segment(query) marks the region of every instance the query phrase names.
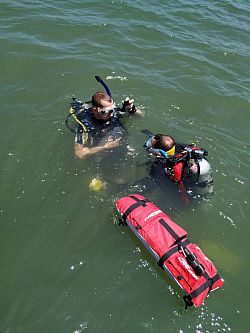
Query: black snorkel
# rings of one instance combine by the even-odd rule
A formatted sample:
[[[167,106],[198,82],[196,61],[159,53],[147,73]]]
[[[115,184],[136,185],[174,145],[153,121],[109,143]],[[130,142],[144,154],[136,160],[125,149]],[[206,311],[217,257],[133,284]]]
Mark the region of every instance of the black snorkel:
[[[96,78],[97,82],[101,83],[102,85],[105,89],[107,94],[111,97],[112,97],[111,94],[111,93],[107,85],[100,77],[101,76],[95,75],[95,80]]]

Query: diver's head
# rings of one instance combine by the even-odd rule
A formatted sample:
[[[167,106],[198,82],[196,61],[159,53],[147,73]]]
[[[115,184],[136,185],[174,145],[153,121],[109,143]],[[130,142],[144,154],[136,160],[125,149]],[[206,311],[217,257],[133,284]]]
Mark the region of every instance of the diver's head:
[[[92,110],[94,115],[96,119],[104,120],[105,121],[109,119],[113,116],[115,107],[115,104],[112,99],[107,93],[103,92],[96,92],[92,97]]]
[[[156,134],[156,135],[152,137],[145,143],[145,147],[146,147],[154,154],[158,157],[162,157],[162,156],[166,158],[173,156],[175,152],[175,143],[173,137],[169,135],[161,134]]]
[[[160,149],[166,151],[170,150],[175,144],[175,142],[172,136],[163,134],[156,134],[153,139],[153,148],[158,149]]]

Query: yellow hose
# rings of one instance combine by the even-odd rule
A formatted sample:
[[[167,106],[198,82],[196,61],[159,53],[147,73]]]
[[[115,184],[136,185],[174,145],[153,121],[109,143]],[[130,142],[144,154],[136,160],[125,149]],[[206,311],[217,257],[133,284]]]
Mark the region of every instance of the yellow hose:
[[[76,117],[75,112],[75,111],[72,107],[69,109],[70,115],[71,113],[77,123],[82,127],[84,132],[85,132],[84,140],[83,144],[85,144],[87,142],[88,138],[88,131],[87,129],[81,121],[78,121],[80,120]]]

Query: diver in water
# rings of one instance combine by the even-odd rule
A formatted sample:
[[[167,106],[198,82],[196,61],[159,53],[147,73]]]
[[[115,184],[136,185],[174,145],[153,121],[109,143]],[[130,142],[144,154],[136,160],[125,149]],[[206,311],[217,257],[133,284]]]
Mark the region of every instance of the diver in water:
[[[133,99],[126,98],[122,103],[122,108],[116,106],[112,98],[109,90],[105,83],[97,75],[96,79],[105,87],[106,92],[97,92],[92,97],[91,103],[83,103],[74,97],[72,99],[70,115],[73,115],[78,124],[76,131],[74,148],[75,156],[82,159],[86,158],[97,153],[118,147],[125,131],[121,124],[121,118],[125,115],[137,114],[142,115],[141,111],[135,107]]]
[[[142,131],[151,136],[144,145],[148,150],[153,160],[151,158],[150,165],[149,176],[146,177],[133,184],[131,190],[135,188],[143,193],[148,192],[152,192],[152,188],[156,185],[164,192],[164,201],[167,201],[169,206],[173,207],[180,204],[186,204],[190,203],[192,199],[205,199],[210,198],[213,193],[213,180],[211,174],[211,167],[205,157],[208,153],[206,150],[197,148],[196,146],[192,144],[176,143],[172,136],[163,134],[158,134],[154,135],[147,130]],[[177,200],[180,195],[182,200]]]
[[[149,139],[145,144],[145,146],[156,159],[151,168],[150,174],[154,177],[160,174],[164,175],[179,186],[179,189],[183,196],[184,201],[188,199],[188,194],[195,195],[209,195],[213,193],[213,180],[211,174],[211,167],[205,156],[209,155],[206,150],[198,148],[193,144],[188,145],[183,143],[176,143],[172,136],[163,134],[156,134]]]
[[[105,88],[105,92],[98,92],[93,95],[91,101],[84,103],[72,96],[71,107],[66,122],[67,127],[75,134],[74,152],[76,157],[82,159],[89,158],[88,164],[92,171],[96,170],[96,178],[105,178],[105,183],[111,186],[117,186],[128,182],[126,172],[122,172],[126,166],[127,161],[130,157],[128,153],[126,129],[124,128],[122,118],[132,115],[143,115],[142,111],[135,107],[133,99],[126,98],[122,103],[121,107],[116,106],[113,100],[109,89],[104,81],[97,75],[96,79]],[[75,127],[70,126],[69,119],[75,120]]]

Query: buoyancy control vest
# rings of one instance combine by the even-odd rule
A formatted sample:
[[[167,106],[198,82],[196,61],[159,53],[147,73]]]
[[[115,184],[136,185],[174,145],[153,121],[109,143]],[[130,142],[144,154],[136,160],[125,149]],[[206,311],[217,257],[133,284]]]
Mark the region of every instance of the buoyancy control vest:
[[[166,162],[166,168],[172,169],[170,177],[174,182],[178,183],[187,178],[192,178],[195,183],[199,184],[213,180],[210,174],[211,168],[209,162],[204,158],[209,154],[206,150],[198,148],[194,145],[184,146],[184,149],[178,152],[173,156],[169,158]]]

